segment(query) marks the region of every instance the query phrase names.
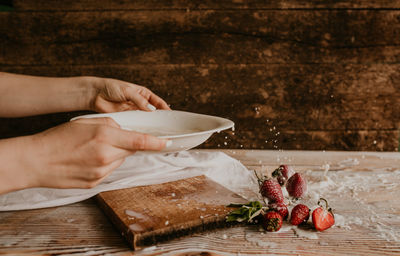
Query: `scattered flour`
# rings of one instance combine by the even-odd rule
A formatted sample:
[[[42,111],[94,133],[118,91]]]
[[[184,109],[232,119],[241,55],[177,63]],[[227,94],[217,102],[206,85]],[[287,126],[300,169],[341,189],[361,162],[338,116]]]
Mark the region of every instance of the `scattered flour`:
[[[299,237],[310,239],[318,239],[318,236],[317,231],[311,230],[302,229],[302,228],[296,226],[292,226],[291,228],[295,233],[295,234]]]
[[[338,168],[345,169],[343,168],[351,167],[359,165],[359,160],[356,158],[348,158],[348,159],[341,161],[338,163]]]
[[[153,251],[159,248],[156,246],[151,246],[149,247],[144,248],[140,251],[143,252],[148,252]]]
[[[256,231],[245,231],[245,240],[251,243],[261,247],[276,248],[280,247],[279,246],[278,244],[267,240],[266,238],[266,234],[262,232]]]
[[[320,197],[326,198],[329,202],[330,206],[334,209],[335,219],[335,223],[334,227],[351,230],[354,225],[362,226],[368,229],[370,234],[388,241],[400,241],[400,232],[396,226],[400,225],[400,219],[396,213],[399,210],[393,209],[395,201],[391,204],[387,200],[395,200],[400,190],[400,170],[377,169],[366,171],[350,171],[340,170],[338,171],[326,170],[330,166],[326,165],[321,167],[322,171],[310,170],[305,173],[308,181],[308,193],[301,202],[310,206],[315,205]],[[347,167],[359,164],[358,159],[348,159],[339,163],[339,167]]]
[[[319,241],[319,245],[324,246],[328,246],[329,244],[329,243],[321,241]]]
[[[144,230],[144,227],[141,225],[137,223],[135,223],[130,225],[129,224],[129,229],[135,232],[139,232]]]
[[[328,200],[330,208],[332,206],[335,216],[335,228],[350,230],[358,226],[368,230],[368,234],[384,240],[397,242],[400,241],[400,219],[398,215],[399,207],[396,201],[399,195],[400,187],[400,170],[386,169],[388,168],[357,171],[349,171],[350,168],[359,164],[358,158],[349,158],[334,166],[325,164],[316,170],[309,170],[305,171],[308,185],[308,191],[304,198],[296,202],[291,202],[287,199],[289,212],[296,204],[301,203],[308,205],[313,211],[317,206],[318,200],[322,197]],[[292,229],[297,236],[309,239],[318,239],[318,232],[312,229],[300,228],[284,223],[279,232],[287,232]],[[393,199],[393,203],[387,201]],[[246,236],[246,240],[252,240]],[[284,192],[286,199],[288,195]],[[311,216],[308,222],[311,223]]]
[[[285,222],[284,222],[281,228],[278,232],[278,233],[283,232],[287,232],[291,230],[292,229],[292,225],[288,224]]]
[[[129,216],[129,218],[142,220],[144,221],[149,219],[149,217],[145,215],[144,215],[141,213],[130,210],[125,210],[125,214]]]

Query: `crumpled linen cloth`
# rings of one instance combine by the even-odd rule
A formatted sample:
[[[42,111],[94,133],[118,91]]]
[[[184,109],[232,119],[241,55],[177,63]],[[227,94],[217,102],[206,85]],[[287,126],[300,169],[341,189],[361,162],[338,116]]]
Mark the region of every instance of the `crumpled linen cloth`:
[[[205,176],[233,191],[251,201],[249,191],[256,195],[256,180],[250,171],[238,161],[221,152],[189,151],[181,151],[183,152],[164,154],[152,154],[138,153],[126,158],[125,162],[118,168],[111,173],[102,183],[91,189],[63,189],[41,188],[31,188],[0,195],[0,211],[4,211],[34,209],[58,206],[74,203],[87,199],[99,193],[99,192],[145,185],[158,184],[201,175]]]

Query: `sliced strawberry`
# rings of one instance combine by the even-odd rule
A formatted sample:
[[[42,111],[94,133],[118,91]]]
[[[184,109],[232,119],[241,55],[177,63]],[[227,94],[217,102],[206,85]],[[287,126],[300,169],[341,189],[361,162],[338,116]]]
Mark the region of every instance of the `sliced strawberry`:
[[[331,208],[328,208],[328,202],[323,198],[321,198],[318,203],[319,207],[314,210],[312,214],[312,221],[316,229],[316,230],[321,231],[325,230],[331,227],[335,222],[334,215]],[[325,207],[321,206],[321,201],[325,201]]]
[[[262,225],[264,229],[270,232],[274,232],[280,230],[280,229],[282,225],[282,216],[278,213],[274,211],[269,211],[263,216],[263,220]]]
[[[293,225],[299,225],[308,221],[310,213],[310,210],[306,205],[302,204],[297,204],[292,210],[291,214],[290,223]]]

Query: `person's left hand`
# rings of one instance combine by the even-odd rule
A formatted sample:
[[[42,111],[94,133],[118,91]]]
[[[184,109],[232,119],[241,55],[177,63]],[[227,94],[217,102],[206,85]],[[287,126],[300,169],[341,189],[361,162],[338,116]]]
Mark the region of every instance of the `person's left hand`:
[[[97,112],[114,112],[130,110],[138,110],[151,111],[158,109],[170,110],[170,108],[165,101],[148,89],[142,86],[120,80],[105,78],[98,78],[94,81],[95,93],[90,104],[90,109]]]

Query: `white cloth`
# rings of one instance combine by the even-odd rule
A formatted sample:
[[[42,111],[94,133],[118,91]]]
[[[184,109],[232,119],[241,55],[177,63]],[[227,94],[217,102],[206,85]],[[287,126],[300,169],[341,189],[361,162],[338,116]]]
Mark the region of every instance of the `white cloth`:
[[[0,211],[35,209],[65,205],[81,201],[89,198],[103,191],[119,189],[146,185],[157,184],[201,175],[205,175],[216,182],[220,184],[250,200],[253,192],[256,194],[257,190],[256,182],[251,172],[237,160],[232,158],[221,152],[182,151],[178,153],[164,154],[142,154],[138,153],[127,158],[123,164],[118,168],[100,184],[94,188],[90,189],[62,189],[40,188],[32,188],[8,193],[0,196]]]

